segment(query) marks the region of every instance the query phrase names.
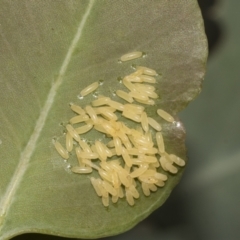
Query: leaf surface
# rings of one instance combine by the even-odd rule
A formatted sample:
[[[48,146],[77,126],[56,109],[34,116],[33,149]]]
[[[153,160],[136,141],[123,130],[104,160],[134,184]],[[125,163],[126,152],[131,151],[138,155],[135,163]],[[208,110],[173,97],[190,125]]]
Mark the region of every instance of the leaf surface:
[[[99,89],[99,94],[111,96],[115,90],[124,87],[116,80],[132,72],[131,64],[149,66],[163,75],[158,80],[157,92],[160,96],[155,107],[148,110],[152,117],[156,117],[155,111],[160,106],[175,116],[182,109],[199,93],[204,75],[207,53],[206,41],[201,14],[196,1],[161,0],[157,1],[105,1],[6,1],[2,0],[0,12],[0,80],[1,103],[0,114],[0,157],[1,161],[0,176],[0,240],[7,239],[24,232],[34,232],[80,238],[97,238],[117,234],[132,227],[162,205],[180,179],[182,170],[176,175],[170,175],[165,187],[148,197],[141,196],[134,207],[130,207],[124,199],[105,209],[91,186],[88,177],[71,173],[68,166],[75,163],[73,157],[66,163],[60,158],[52,144],[52,139],[63,135],[64,128],[60,125],[66,123],[73,115],[69,107],[70,102],[86,105],[93,97],[89,96],[80,101],[77,97],[80,90],[95,81],[104,80],[103,86]],[[182,124],[169,124],[162,122],[164,126],[163,134],[165,138],[167,151],[186,159],[185,134]],[[148,56],[134,61],[123,63],[117,62],[121,55],[135,50],[144,51]],[[89,136],[92,141],[99,136],[93,134]]]

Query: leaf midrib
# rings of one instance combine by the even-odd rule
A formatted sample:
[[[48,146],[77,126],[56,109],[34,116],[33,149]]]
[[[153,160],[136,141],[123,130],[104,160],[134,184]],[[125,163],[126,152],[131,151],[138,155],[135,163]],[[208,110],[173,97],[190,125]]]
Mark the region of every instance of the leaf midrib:
[[[28,167],[28,164],[34,151],[39,137],[41,132],[44,127],[48,114],[54,102],[55,97],[58,89],[62,83],[64,75],[71,60],[72,55],[78,43],[81,38],[84,27],[92,8],[94,4],[95,0],[90,0],[85,12],[80,22],[75,35],[69,47],[65,58],[62,64],[56,80],[53,84],[49,92],[46,100],[38,119],[37,119],[35,127],[32,134],[29,139],[28,143],[22,152],[20,156],[19,163],[17,167],[9,184],[5,193],[2,197],[0,204],[0,231],[1,229],[7,212],[11,205],[11,202],[14,196]]]

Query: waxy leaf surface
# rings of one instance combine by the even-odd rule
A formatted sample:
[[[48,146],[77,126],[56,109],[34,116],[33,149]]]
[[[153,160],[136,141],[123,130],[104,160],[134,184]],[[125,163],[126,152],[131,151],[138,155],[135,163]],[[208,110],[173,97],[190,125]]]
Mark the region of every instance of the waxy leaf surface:
[[[131,228],[157,208],[162,205],[180,179],[182,168],[177,175],[170,175],[165,187],[147,197],[141,194],[134,207],[130,207],[124,199],[105,208],[91,186],[88,176],[70,173],[69,166],[77,163],[72,157],[67,163],[58,155],[52,143],[53,138],[63,136],[64,126],[73,114],[68,106],[70,102],[85,105],[94,99],[92,95],[81,100],[77,97],[81,89],[94,81],[105,80],[97,92],[118,99],[113,96],[114,91],[125,88],[116,80],[132,72],[131,64],[151,67],[159,73],[157,91],[160,96],[155,106],[147,109],[149,115],[156,117],[156,109],[160,106],[175,116],[181,110],[200,92],[205,70],[207,47],[200,10],[195,0],[181,1],[177,0],[139,1],[121,0],[45,1],[13,1],[1,0],[0,17],[0,92],[1,96],[0,115],[0,239],[4,240],[25,232],[34,232],[78,238],[95,238],[117,234]],[[185,134],[182,123],[170,124],[159,120],[163,125],[167,151],[186,159]],[[123,63],[117,62],[122,54],[138,50],[146,53],[146,57]],[[90,134],[89,139],[94,141],[99,135]]]

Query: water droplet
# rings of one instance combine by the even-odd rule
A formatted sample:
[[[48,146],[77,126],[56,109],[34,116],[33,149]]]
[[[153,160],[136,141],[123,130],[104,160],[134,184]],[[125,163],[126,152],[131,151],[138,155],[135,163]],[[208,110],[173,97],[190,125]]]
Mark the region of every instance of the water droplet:
[[[119,83],[122,83],[123,78],[122,77],[118,77],[117,80]]]
[[[181,122],[174,121],[173,124],[177,127],[179,128],[183,126],[182,125]]]
[[[66,172],[71,173],[72,173],[71,169],[71,165],[68,163],[69,164],[65,164],[64,169]]]
[[[100,79],[99,81],[99,85],[103,85],[104,81],[105,80]]]
[[[78,97],[78,99],[82,100],[84,97],[80,94],[76,96]]]
[[[132,64],[131,67],[131,69],[132,67],[135,71],[137,66],[135,65],[137,64]]]
[[[142,52],[142,56],[143,58],[147,57],[147,53],[146,52]]]
[[[98,92],[94,91],[96,92],[93,92],[92,96],[95,98],[98,98],[98,94],[99,96]]]
[[[112,91],[112,94],[115,98],[116,95],[116,91]]]
[[[86,143],[91,146],[92,145],[95,143],[91,140],[87,140]]]

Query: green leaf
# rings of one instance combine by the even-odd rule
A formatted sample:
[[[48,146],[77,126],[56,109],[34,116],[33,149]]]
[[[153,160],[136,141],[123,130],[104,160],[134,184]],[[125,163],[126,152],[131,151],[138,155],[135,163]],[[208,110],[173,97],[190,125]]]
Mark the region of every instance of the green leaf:
[[[103,79],[104,83],[99,90],[99,94],[110,95],[122,85],[116,79],[132,72],[131,63],[147,66],[157,70],[163,76],[158,78],[158,92],[161,97],[154,109],[148,108],[154,118],[156,109],[160,106],[174,115],[182,109],[199,93],[204,75],[207,53],[207,47],[201,14],[196,1],[191,0],[127,1],[108,0],[94,1],[13,1],[2,0],[0,12],[0,80],[1,103],[0,114],[0,157],[1,161],[0,176],[0,240],[7,239],[25,232],[36,232],[69,237],[88,238],[95,238],[117,234],[131,228],[157,208],[162,205],[180,179],[182,168],[177,175],[170,175],[165,187],[147,197],[141,195],[134,207],[130,207],[124,199],[105,208],[91,186],[88,177],[71,173],[67,165],[57,153],[52,144],[52,138],[62,136],[63,128],[60,123],[66,123],[73,114],[69,108],[69,102],[87,104],[93,96],[86,97],[80,101],[77,97],[80,91],[90,83]],[[164,128],[163,133],[165,138],[167,151],[186,159],[185,134],[182,124],[166,124],[162,121]],[[135,50],[144,51],[148,56],[134,61],[122,63],[117,62],[121,55]],[[73,165],[76,160],[72,158],[68,161]],[[97,135],[91,135],[91,140],[95,139]]]

